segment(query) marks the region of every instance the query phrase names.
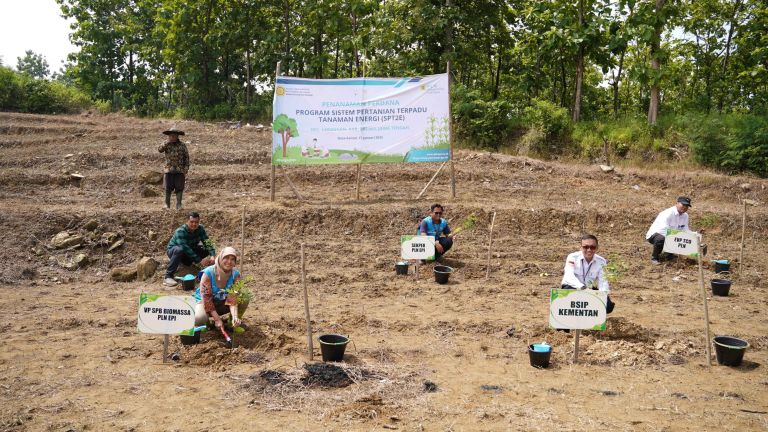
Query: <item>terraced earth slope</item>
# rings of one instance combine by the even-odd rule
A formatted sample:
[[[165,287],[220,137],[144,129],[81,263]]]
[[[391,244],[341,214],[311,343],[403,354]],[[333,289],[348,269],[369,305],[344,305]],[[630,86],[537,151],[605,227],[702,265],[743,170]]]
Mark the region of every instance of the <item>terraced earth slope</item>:
[[[442,172],[421,200],[414,200],[436,169],[436,164],[362,166],[359,201],[356,197],[356,167],[299,167],[277,170],[276,201],[270,201],[270,133],[253,128],[180,121],[192,158],[184,211],[165,210],[152,171],[161,171],[160,132],[173,122],[110,116],[43,116],[0,113],[0,215],[5,263],[0,270],[0,347],[0,429],[12,431],[119,430],[123,431],[268,430],[589,430],[764,430],[768,428],[768,303],[766,299],[768,264],[768,181],[681,168],[658,170],[625,167],[606,174],[594,165],[548,162],[496,154],[456,151],[455,158],[457,197],[451,199],[449,170]],[[184,290],[161,287],[165,245],[187,210],[197,210],[218,247],[246,245],[241,270],[254,277],[255,297],[233,351],[213,332],[205,332],[199,345],[185,346],[171,337],[171,365],[162,365],[163,338],[136,332],[136,312],[140,292],[182,295]],[[708,300],[712,333],[740,336],[752,344],[738,368],[706,365],[702,298],[696,265],[682,260],[653,267],[643,235],[658,211],[671,205],[680,193],[693,197],[692,226],[705,227],[710,259],[731,259],[739,269],[743,197],[758,204],[747,209],[744,268],[733,273],[731,295]],[[580,362],[573,364],[573,335],[548,329],[548,289],[559,285],[565,255],[577,249],[577,238],[585,231],[600,237],[599,253],[628,268],[611,295],[617,305],[605,332],[586,332],[580,339]],[[461,235],[445,262],[457,269],[446,286],[433,282],[430,263],[421,267],[420,278],[395,276],[400,234],[410,234],[433,201],[443,203],[453,224],[474,213],[478,227]],[[306,249],[307,282],[314,334],[342,333],[353,339],[339,368],[318,365],[317,341],[314,363],[307,360],[299,250],[303,241]],[[161,266],[151,279],[115,282],[111,271],[144,257],[153,257]],[[543,340],[555,346],[550,369],[540,370],[528,366],[527,344]],[[55,249],[52,238],[65,231],[76,241]],[[492,212],[496,212],[488,281],[488,239]],[[703,269],[707,283],[714,275],[709,261]],[[298,199],[286,181],[286,173],[303,199]]]

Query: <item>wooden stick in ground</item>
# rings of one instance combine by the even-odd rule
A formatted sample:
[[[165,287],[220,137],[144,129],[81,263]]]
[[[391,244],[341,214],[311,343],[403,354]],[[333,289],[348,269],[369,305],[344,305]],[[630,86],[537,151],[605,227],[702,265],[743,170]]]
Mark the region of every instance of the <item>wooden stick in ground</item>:
[[[288,175],[286,170],[284,168],[282,171],[287,182],[289,186],[296,196],[300,201],[304,201],[304,199],[293,184]]]
[[[441,171],[445,165],[446,165],[447,161],[442,164],[432,177],[431,179],[425,186],[420,193],[416,198],[417,200],[420,199],[427,189],[432,183]]]
[[[707,365],[711,367],[711,350],[710,333],[708,311],[708,306],[707,295],[704,283],[704,276],[702,260],[702,255],[701,242],[698,243],[698,255],[699,277],[701,292],[703,300],[705,327],[706,334],[705,335],[705,344],[707,361]]]
[[[451,172],[451,184],[452,198],[456,199],[455,172],[453,159],[454,153],[454,143],[452,131],[452,108],[450,99],[449,97],[448,106],[448,115],[447,119],[449,147],[450,149],[449,155]],[[452,82],[451,77],[451,63],[449,59],[446,65],[446,72],[448,79],[448,92],[450,95],[450,90]],[[448,5],[450,6],[450,0],[447,0]]]
[[[356,200],[359,201],[360,199],[360,190],[361,170],[361,165],[363,164],[357,164],[357,176],[356,195]]]
[[[309,361],[313,361],[313,349],[312,332],[308,299],[308,295],[306,281],[305,258],[304,247],[304,243],[301,243],[301,272],[303,288],[304,303],[306,324],[307,331],[308,349],[308,355]]]
[[[487,265],[486,280],[490,279],[489,278],[491,266],[492,245],[493,231],[496,216],[496,212],[494,211],[490,227],[489,239],[488,250]]]
[[[744,248],[745,240],[745,231],[746,217],[747,203],[744,199],[743,206],[742,224],[741,241],[740,247],[739,270],[739,278],[743,277]]]
[[[273,152],[271,156],[271,161],[272,165],[271,165],[270,188],[270,200],[275,202],[275,188],[276,184],[275,180],[276,174],[276,170],[273,158],[274,150],[273,148]],[[281,69],[281,62],[279,61],[276,66],[275,79],[275,83],[277,83],[277,80],[280,75]],[[274,87],[277,88],[277,86]]]
[[[167,362],[168,354],[169,335],[165,334],[164,337],[163,353],[163,357],[162,362],[165,363]]]
[[[574,364],[578,362],[579,343],[581,332],[580,328],[579,330],[575,330],[574,349],[574,353],[573,362]]]
[[[240,269],[241,273],[244,272],[245,256],[245,207],[244,205],[242,210],[241,229],[241,249],[240,254],[241,258]]]

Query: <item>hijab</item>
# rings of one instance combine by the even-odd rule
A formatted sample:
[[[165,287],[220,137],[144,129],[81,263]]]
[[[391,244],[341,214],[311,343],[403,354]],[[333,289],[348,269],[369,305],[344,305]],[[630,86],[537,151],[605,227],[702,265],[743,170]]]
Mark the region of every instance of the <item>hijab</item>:
[[[216,256],[214,266],[215,282],[217,289],[224,289],[226,285],[234,270],[234,268],[228,272],[223,269],[221,265],[221,261],[224,257],[229,256],[234,256],[237,260],[237,252],[234,248],[230,247],[226,247]]]

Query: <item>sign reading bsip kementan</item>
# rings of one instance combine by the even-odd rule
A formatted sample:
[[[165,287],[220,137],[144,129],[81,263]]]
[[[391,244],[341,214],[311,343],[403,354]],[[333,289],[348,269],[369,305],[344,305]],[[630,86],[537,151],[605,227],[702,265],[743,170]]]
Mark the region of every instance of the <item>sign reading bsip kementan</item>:
[[[435,249],[434,238],[430,236],[423,236],[403,235],[401,238],[401,258],[408,260],[420,260],[433,259],[435,255]]]
[[[549,322],[551,327],[559,329],[605,330],[607,293],[594,290],[574,290],[552,289],[550,299],[550,317]]]
[[[696,257],[698,253],[699,235],[697,232],[677,230],[668,228],[663,249],[663,252],[680,255]]]
[[[144,293],[141,293],[138,311],[138,331],[143,333],[166,334],[187,334],[189,330],[194,328],[195,318],[195,308],[196,302],[193,296],[168,296]]]

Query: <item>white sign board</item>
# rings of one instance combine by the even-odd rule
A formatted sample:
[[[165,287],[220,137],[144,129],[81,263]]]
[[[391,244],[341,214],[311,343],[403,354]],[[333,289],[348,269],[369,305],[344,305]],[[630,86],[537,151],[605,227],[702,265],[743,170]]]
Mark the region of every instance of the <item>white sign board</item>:
[[[143,333],[166,334],[179,334],[184,331],[194,328],[195,320],[195,310],[196,300],[191,296],[167,296],[142,293],[140,297],[140,302],[138,310],[138,331]]]
[[[433,258],[435,255],[435,251],[434,238],[430,236],[401,236],[401,258],[408,260],[424,260]]]
[[[336,164],[442,162],[450,159],[449,81],[447,73],[420,77],[380,78],[313,79],[279,76],[276,80],[273,108],[273,165]]]
[[[663,251],[672,254],[688,256],[697,256],[698,252],[699,235],[697,232],[687,231],[683,231],[675,229],[667,229]]]
[[[550,299],[550,313],[549,322],[551,327],[559,329],[605,330],[607,293],[595,290],[574,290],[552,289]]]

